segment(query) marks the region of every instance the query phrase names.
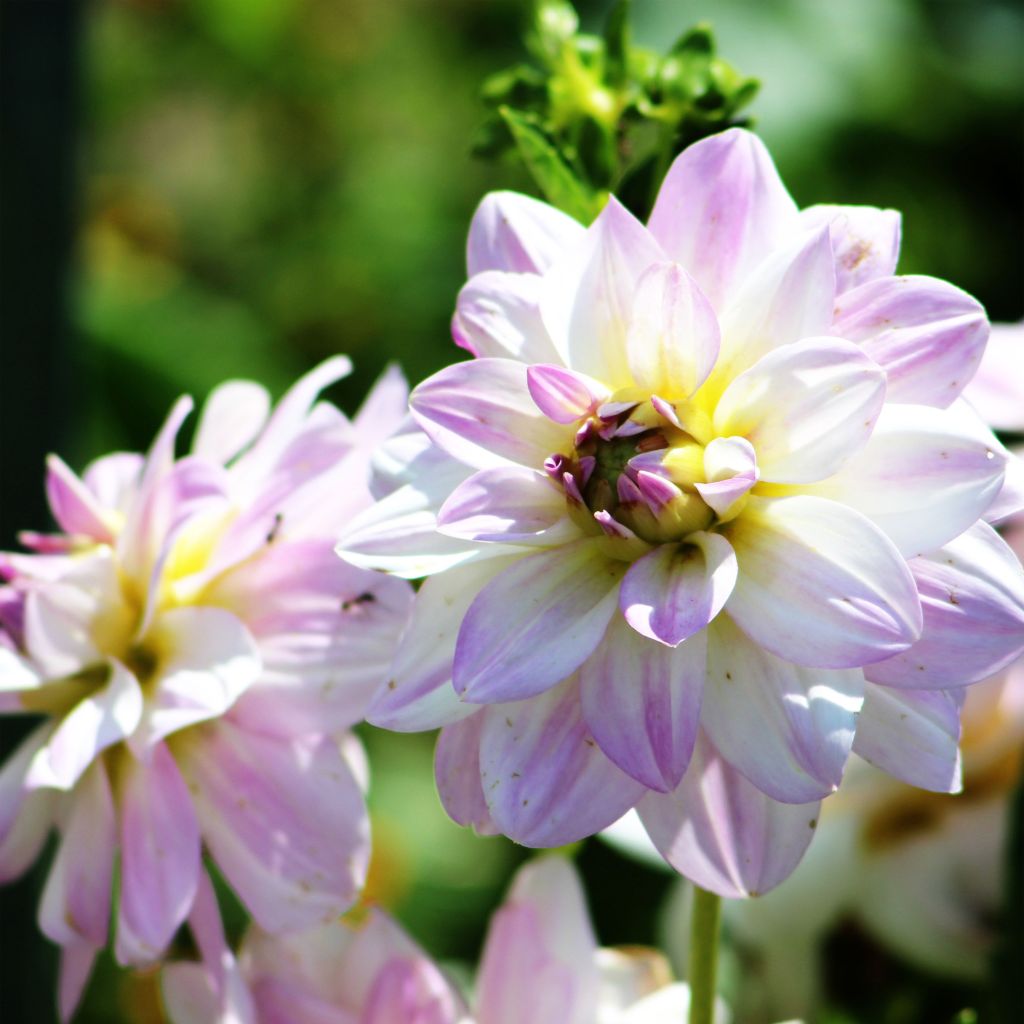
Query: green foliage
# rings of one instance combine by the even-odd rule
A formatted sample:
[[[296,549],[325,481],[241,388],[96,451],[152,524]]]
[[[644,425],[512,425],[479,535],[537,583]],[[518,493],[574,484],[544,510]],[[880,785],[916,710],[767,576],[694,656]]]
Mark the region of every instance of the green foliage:
[[[500,112],[514,139],[521,157],[536,182],[550,202],[579,220],[589,222],[599,211],[602,204],[598,194],[592,191],[574,174],[557,149],[534,120],[507,107],[501,107]]]
[[[617,0],[608,15],[601,36],[580,33],[577,13],[568,0],[536,0],[525,42],[537,65],[519,64],[490,75],[482,87],[482,98],[491,111],[478,133],[474,148],[477,155],[492,158],[515,152],[550,202],[586,223],[599,212],[608,191],[614,191],[637,215],[646,216],[657,184],[672,158],[689,144],[705,136],[750,121],[739,114],[755,97],[760,83],[742,75],[716,55],[714,38],[709,25],[701,24],[683,34],[664,57],[631,43],[630,0]],[[568,185],[568,177],[576,178],[576,188]]]

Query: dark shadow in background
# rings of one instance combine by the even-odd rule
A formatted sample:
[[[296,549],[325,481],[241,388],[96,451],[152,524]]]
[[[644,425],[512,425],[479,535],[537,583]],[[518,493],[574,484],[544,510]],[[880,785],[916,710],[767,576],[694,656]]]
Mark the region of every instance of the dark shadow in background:
[[[41,481],[45,452],[59,448],[64,437],[71,391],[68,284],[72,245],[81,4],[76,0],[3,0],[0,8],[0,336],[0,547],[13,547],[17,530],[27,524],[48,522],[42,486],[26,486],[26,481]],[[39,866],[25,883],[0,889],[0,1019],[6,1024],[39,1024],[55,1018],[55,955],[24,955],[23,946],[35,932],[35,907],[43,876]],[[23,722],[0,718],[0,762],[25,731]]]

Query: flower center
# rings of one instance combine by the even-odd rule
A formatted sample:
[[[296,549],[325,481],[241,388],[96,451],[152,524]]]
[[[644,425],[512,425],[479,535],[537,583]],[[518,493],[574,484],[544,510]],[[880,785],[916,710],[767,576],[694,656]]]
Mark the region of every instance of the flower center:
[[[616,393],[579,426],[571,454],[551,456],[545,467],[551,476],[564,485],[572,514],[592,522],[595,518],[607,533],[628,536],[630,532],[651,543],[678,541],[695,532],[711,527],[717,516],[701,496],[696,485],[705,482],[704,447],[711,439],[711,425],[702,411],[685,403],[673,404],[655,396],[637,395],[633,390]]]

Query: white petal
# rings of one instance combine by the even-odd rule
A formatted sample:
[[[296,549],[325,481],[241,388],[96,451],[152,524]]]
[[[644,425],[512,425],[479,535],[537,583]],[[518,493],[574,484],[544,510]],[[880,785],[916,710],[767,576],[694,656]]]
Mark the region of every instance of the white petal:
[[[266,423],[270,409],[270,398],[265,388],[251,380],[226,381],[212,392],[203,406],[192,447],[193,453],[224,465],[253,441]]]
[[[799,342],[771,351],[729,384],[716,407],[713,422],[718,436],[744,436],[753,444],[761,480],[782,483],[805,483],[830,477],[868,441],[885,399],[885,373],[855,345],[838,339],[818,338]]]
[[[550,205],[522,194],[508,191],[500,191],[487,194],[475,211],[470,228],[467,247],[467,267],[470,277],[489,270],[511,271],[517,273],[542,273],[567,249],[578,242],[584,232],[583,227],[570,217]]]
[[[696,283],[678,263],[659,263],[648,268],[638,280],[627,337],[628,360],[633,377],[639,386],[666,398],[687,398],[697,390],[710,373],[718,356],[720,332],[714,311]]]
[[[975,429],[948,412],[917,405],[886,405],[866,446],[833,475],[803,490],[855,508],[878,526],[907,558],[933,550],[962,533],[988,510],[1002,486],[1005,462],[996,440],[986,428]]]
[[[544,278],[541,305],[542,316],[556,348],[567,355],[567,363],[571,368],[590,375],[613,389],[629,385],[632,379],[627,360],[626,337],[631,317],[636,287],[641,275],[651,264],[666,259],[663,251],[644,226],[612,197],[605,208],[588,230],[582,243],[555,264]]]
[[[774,499],[751,497],[741,517],[729,525],[727,535],[739,561],[739,577],[726,609],[747,635],[777,656],[805,665],[833,668],[864,666],[907,649],[922,632],[922,614],[916,587],[906,563],[889,540],[863,516],[840,504],[815,497],[799,496]]]

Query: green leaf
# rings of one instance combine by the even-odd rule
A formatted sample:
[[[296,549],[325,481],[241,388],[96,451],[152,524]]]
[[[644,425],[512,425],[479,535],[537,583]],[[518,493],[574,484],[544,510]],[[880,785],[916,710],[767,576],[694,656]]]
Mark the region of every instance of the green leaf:
[[[500,112],[511,132],[524,163],[548,201],[571,216],[584,223],[589,223],[598,214],[604,199],[591,191],[576,175],[562,156],[536,124],[525,116],[504,106]]]
[[[481,98],[490,106],[507,105],[517,109],[539,109],[545,101],[547,94],[547,78],[542,72],[528,65],[520,64],[492,74],[485,80],[481,89]]]
[[[716,49],[712,26],[708,23],[702,22],[688,30],[677,40],[670,50],[671,54],[703,54],[709,56],[714,56]]]

